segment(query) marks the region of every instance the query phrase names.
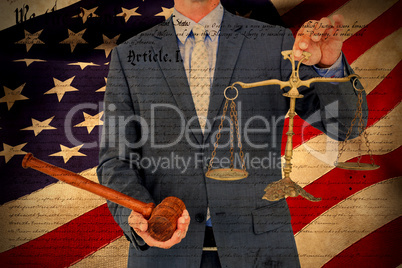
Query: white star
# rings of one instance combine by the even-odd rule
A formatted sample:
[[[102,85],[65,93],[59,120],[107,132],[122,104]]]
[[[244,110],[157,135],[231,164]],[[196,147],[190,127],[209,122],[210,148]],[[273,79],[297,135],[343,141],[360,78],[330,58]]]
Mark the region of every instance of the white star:
[[[67,64],[69,65],[75,65],[80,66],[82,70],[88,66],[100,66],[100,65],[92,63],[93,62],[88,63],[90,62],[78,62],[74,63]]]
[[[116,15],[117,16],[121,16],[125,18],[125,22],[127,23],[127,22],[131,17],[132,16],[140,16],[142,15],[136,12],[136,10],[140,7],[136,7],[132,9],[126,9],[122,7],[122,12]]]
[[[105,92],[106,90],[106,85],[97,90],[94,92]],[[105,77],[104,76],[105,84],[107,83],[107,78]]]
[[[72,17],[73,18],[81,17],[84,23],[86,22],[88,18],[95,17],[99,17],[98,15],[94,13],[98,7],[93,8],[91,9],[87,9],[80,7],[81,13]]]
[[[166,8],[162,7],[162,9],[163,11],[155,15],[156,16],[164,16],[165,18],[166,19],[167,19],[172,15],[173,11],[174,8]]]
[[[7,103],[8,109],[9,111],[16,101],[21,100],[27,100],[28,98],[22,95],[21,94],[22,91],[26,83],[25,83],[14,90],[12,90],[4,86],[5,97],[0,98],[0,103],[5,102]]]
[[[79,150],[84,144],[71,148],[65,146],[60,144],[60,147],[61,151],[48,156],[59,156],[63,157],[64,163],[67,163],[72,157],[77,156],[86,156],[86,155],[79,152]]]
[[[42,132],[43,130],[47,130],[56,129],[56,128],[49,125],[52,120],[53,120],[54,116],[50,118],[43,121],[39,121],[33,118],[31,118],[32,122],[32,126],[22,129],[20,130],[33,130],[35,135],[36,136]]]
[[[5,157],[5,161],[6,163],[15,155],[24,155],[27,153],[21,150],[27,143],[25,143],[12,147],[14,146],[10,146],[4,143],[3,144],[3,151],[0,152],[0,156],[4,156]]]
[[[74,126],[75,127],[86,127],[89,135],[91,132],[95,127],[95,126],[102,125],[103,125],[103,121],[99,119],[103,116],[103,111],[99,113],[93,116],[84,112],[83,113],[84,117],[84,121]]]
[[[17,42],[14,43],[16,44],[25,44],[27,52],[29,51],[34,44],[45,44],[39,38],[40,35],[43,30],[43,29],[33,34],[25,30],[24,29],[25,34],[25,38]]]
[[[57,94],[57,95],[59,102],[60,102],[66,92],[78,91],[79,90],[71,86],[71,84],[75,76],[74,76],[70,78],[64,81],[64,82],[59,80],[55,78],[53,78],[55,86],[55,87],[44,93],[45,94]]]
[[[111,39],[110,40],[107,36],[103,35],[103,41],[105,42],[94,49],[101,49],[105,50],[105,52],[106,58],[107,58],[114,47],[117,46],[117,41],[120,36],[121,35],[118,35]]]
[[[78,43],[79,44],[87,44],[87,42],[82,38],[84,33],[87,30],[85,29],[77,33],[75,33],[69,29],[68,30],[68,38],[60,42],[60,44],[69,44],[71,49],[71,52],[73,52]]]
[[[27,67],[32,63],[35,62],[46,62],[46,60],[36,59],[30,59],[26,58],[24,59],[14,60],[14,62],[25,62]]]

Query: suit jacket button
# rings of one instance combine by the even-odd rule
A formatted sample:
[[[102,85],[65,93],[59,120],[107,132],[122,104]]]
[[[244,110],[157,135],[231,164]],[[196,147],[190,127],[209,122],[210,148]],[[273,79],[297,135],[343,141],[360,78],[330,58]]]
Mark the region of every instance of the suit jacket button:
[[[205,218],[204,214],[200,213],[199,213],[195,215],[195,218],[196,222],[201,223],[203,222]]]
[[[208,168],[210,162],[210,158],[207,158],[206,160],[205,167]]]

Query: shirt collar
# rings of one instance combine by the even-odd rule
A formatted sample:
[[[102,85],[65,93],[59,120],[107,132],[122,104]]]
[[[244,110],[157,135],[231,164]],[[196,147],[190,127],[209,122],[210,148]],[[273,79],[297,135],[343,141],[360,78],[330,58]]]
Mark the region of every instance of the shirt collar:
[[[219,5],[203,18],[197,24],[204,26],[206,32],[213,42],[218,36],[219,31],[223,16],[224,11],[223,7],[220,2]],[[176,34],[181,43],[184,44],[186,40],[192,29],[197,23],[187,17],[182,14],[175,9],[173,11],[173,21],[175,29]]]

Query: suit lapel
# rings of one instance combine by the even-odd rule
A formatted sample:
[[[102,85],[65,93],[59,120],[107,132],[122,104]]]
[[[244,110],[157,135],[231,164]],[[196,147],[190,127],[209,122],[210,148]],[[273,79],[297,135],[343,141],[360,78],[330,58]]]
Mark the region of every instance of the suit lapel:
[[[245,37],[237,32],[242,28],[236,22],[233,15],[226,11],[225,11],[221,27],[215,71],[211,93],[208,115],[208,120],[213,123],[212,129],[217,128],[220,122],[220,116],[219,111],[221,111],[225,99],[224,96],[224,91],[227,86],[230,86],[233,71],[243,43],[244,38]],[[204,137],[204,141],[208,139],[212,131]]]
[[[159,51],[163,51],[163,54],[169,55],[170,60],[166,61],[159,61],[159,65],[171,91],[179,109],[183,112],[183,113],[187,123],[192,119],[191,126],[189,123],[189,127],[199,144],[202,144],[203,137],[197,117],[193,100],[183,64],[181,60],[177,61],[176,56],[179,51],[176,34],[174,28],[171,17],[155,31],[155,41],[152,47],[156,55]]]
[[[179,50],[173,24],[171,18],[155,30],[155,42],[152,47],[155,54],[159,53],[159,51],[163,51],[163,54],[168,54],[172,61],[159,61],[159,65],[167,82],[175,100],[178,106],[183,113],[187,123],[191,120],[193,121],[189,127],[199,144],[203,144],[210,135],[209,133],[203,137],[197,117],[193,100],[182,61],[176,61],[176,54]],[[208,114],[208,120],[213,123],[212,128],[216,128],[220,121],[220,116],[219,112],[222,108],[224,100],[223,92],[226,87],[230,85],[234,68],[244,40],[244,36],[238,33],[242,26],[237,25],[233,15],[225,11],[222,23],[215,70],[213,82],[211,90],[211,97]]]

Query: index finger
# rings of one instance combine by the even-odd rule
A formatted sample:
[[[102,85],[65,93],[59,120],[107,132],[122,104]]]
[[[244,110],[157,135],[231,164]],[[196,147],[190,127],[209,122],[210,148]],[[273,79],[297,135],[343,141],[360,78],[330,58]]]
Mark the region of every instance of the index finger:
[[[295,41],[293,47],[294,55],[298,60],[302,56],[302,52],[308,49],[309,44],[311,39],[311,34],[316,26],[317,26],[318,22],[314,20],[310,20],[306,22],[305,22],[299,30],[296,35]]]

